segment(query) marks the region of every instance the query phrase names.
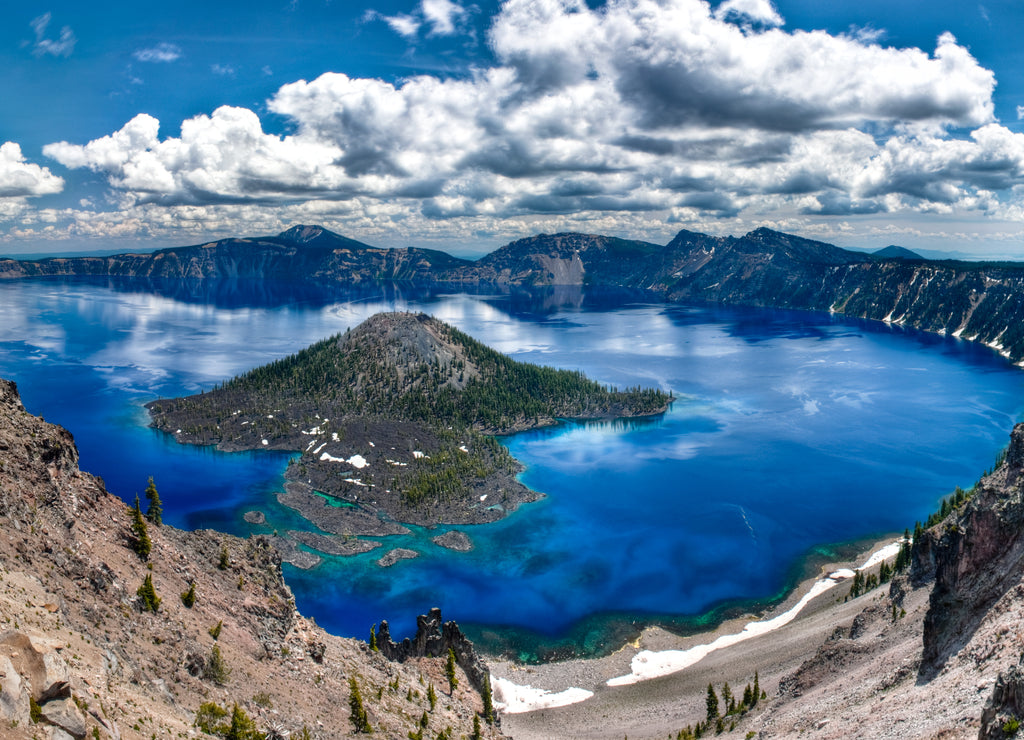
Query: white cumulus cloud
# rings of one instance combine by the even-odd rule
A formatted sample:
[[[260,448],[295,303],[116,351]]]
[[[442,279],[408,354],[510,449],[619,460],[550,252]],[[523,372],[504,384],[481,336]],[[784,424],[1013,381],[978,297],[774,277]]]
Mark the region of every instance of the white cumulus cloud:
[[[12,142],[5,142],[0,147],[0,199],[20,198],[58,193],[62,191],[64,184],[63,179],[52,174],[47,168],[25,161],[19,144]]]
[[[158,120],[141,113],[116,132],[84,144],[61,142],[47,146],[43,153],[69,168],[87,168],[106,176],[125,208],[144,208],[139,218],[154,218],[160,207],[216,208],[218,223],[227,223],[225,208],[273,207],[338,219],[372,232],[377,222],[399,231],[413,224],[430,234],[432,222],[448,222],[447,229],[503,231],[499,221],[555,226],[584,221],[618,234],[636,220],[761,219],[958,209],[989,211],[1003,201],[1018,202],[1024,189],[1021,136],[994,122],[994,76],[948,33],[937,38],[934,51],[882,47],[875,36],[833,36],[823,32],[787,32],[769,0],[727,0],[715,9],[701,0],[612,0],[595,9],[582,0],[508,0],[494,19],[488,36],[497,63],[457,79],[422,75],[391,83],[333,72],[283,85],[267,102],[267,109],[287,120],[289,135],[268,134],[253,110],[226,106],[182,122],[180,136],[160,138]],[[400,33],[415,37],[425,25],[438,35],[456,31],[467,10],[450,0],[425,0]]]

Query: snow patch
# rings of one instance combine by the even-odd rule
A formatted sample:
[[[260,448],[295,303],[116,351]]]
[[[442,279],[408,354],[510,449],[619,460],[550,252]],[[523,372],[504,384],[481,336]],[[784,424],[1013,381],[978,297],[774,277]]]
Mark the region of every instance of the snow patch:
[[[593,696],[593,692],[578,688],[569,688],[556,694],[547,690],[534,688],[530,685],[520,686],[506,679],[491,676],[491,681],[496,706],[504,712],[509,714],[529,712],[541,709],[559,707],[583,701]]]

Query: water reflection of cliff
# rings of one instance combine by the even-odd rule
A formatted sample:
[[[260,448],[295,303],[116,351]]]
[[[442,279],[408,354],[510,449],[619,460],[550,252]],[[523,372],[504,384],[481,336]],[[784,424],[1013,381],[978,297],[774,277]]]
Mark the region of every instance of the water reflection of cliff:
[[[531,288],[503,285],[448,283],[377,282],[357,285],[347,285],[302,281],[235,278],[210,279],[196,278],[110,277],[81,277],[33,278],[39,280],[93,285],[124,293],[157,295],[184,303],[215,306],[226,309],[249,308],[272,308],[293,305],[315,308],[346,302],[368,302],[429,304],[455,293],[475,296],[512,316],[527,319],[541,319],[563,310],[607,311],[635,302],[650,302],[659,300],[650,294],[622,289],[575,286],[546,286]]]

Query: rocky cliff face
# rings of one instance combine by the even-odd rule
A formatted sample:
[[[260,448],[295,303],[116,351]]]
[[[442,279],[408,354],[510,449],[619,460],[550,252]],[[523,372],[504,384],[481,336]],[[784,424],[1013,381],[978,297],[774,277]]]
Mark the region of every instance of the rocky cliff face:
[[[967,644],[983,619],[988,617],[994,605],[1008,594],[1018,596],[1024,589],[1024,491],[1024,423],[1014,428],[1004,464],[979,482],[972,497],[963,508],[926,533],[916,565],[919,572],[933,569],[935,580],[924,625],[922,674],[929,675],[941,670],[950,656]]]
[[[282,576],[280,556],[265,538],[239,539],[209,531],[186,532],[150,523],[151,554],[143,559],[134,550],[128,507],[105,490],[101,481],[79,470],[71,434],[26,412],[12,383],[0,380],[0,736],[7,738],[141,738],[196,735],[196,712],[206,701],[230,712],[237,703],[265,733],[307,732],[318,738],[347,737],[354,731],[348,710],[350,679],[355,678],[377,737],[406,737],[426,711],[430,737],[450,726],[455,736],[471,733],[474,713],[483,711],[482,698],[467,679],[453,695],[438,690],[436,709],[429,709],[424,685],[446,686],[443,659],[423,657],[396,664],[361,642],[331,636],[298,613]],[[138,589],[149,575],[160,602],[156,611],[148,610]],[[181,596],[194,584],[196,600],[189,606]],[[497,729],[485,724],[486,737],[499,737]]]

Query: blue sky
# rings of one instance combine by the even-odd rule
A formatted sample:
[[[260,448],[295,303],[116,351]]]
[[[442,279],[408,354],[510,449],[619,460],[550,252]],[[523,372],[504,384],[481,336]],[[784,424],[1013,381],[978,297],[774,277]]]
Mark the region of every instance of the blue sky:
[[[422,245],[472,256],[527,234],[570,230],[666,241],[681,228],[735,235],[763,225],[848,246],[877,248],[890,244],[1024,260],[1024,4],[1016,0],[977,3],[807,0],[614,0],[605,3],[563,0],[372,2],[363,6],[331,0],[255,0],[245,3],[184,1],[176,4],[32,2],[4,9],[0,41],[0,254],[129,249],[195,243],[225,236],[275,233],[295,223],[316,223],[380,246]]]

